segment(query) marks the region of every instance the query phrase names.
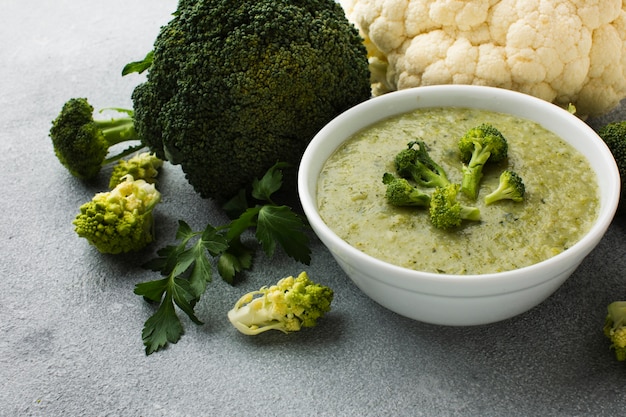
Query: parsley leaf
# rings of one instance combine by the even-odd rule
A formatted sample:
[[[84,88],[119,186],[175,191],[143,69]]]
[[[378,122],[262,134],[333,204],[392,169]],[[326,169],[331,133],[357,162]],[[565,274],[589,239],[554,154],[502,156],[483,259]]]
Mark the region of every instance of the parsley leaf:
[[[282,185],[283,175],[281,169],[282,168],[290,167],[288,163],[279,162],[269,169],[260,180],[255,180],[252,185],[252,195],[255,199],[265,201],[271,202],[271,195],[280,189]]]
[[[284,249],[287,254],[296,260],[306,264],[310,262],[310,257],[311,251],[308,246],[309,241],[307,236],[304,232],[304,223],[302,219],[287,206],[282,206],[264,205],[258,213],[256,236],[266,254],[270,257],[274,254],[277,242]]]
[[[179,244],[166,246],[157,251],[157,258],[148,261],[144,267],[161,273],[165,278],[137,284],[134,292],[148,301],[160,304],[156,312],[145,322],[142,337],[148,355],[165,347],[170,343],[177,343],[185,331],[176,310],[181,310],[196,324],[203,324],[194,313],[195,305],[206,291],[207,285],[212,280],[213,268],[211,258],[215,258],[217,271],[224,281],[233,284],[238,273],[251,268],[254,250],[243,243],[240,236],[248,230],[255,229],[254,235],[267,256],[273,256],[278,244],[293,259],[306,264],[310,262],[309,240],[305,232],[306,224],[303,218],[286,206],[279,206],[271,200],[271,196],[282,187],[283,175],[281,169],[289,165],[277,162],[260,180],[253,181],[251,196],[260,203],[249,206],[245,193],[241,193],[228,203],[226,211],[238,216],[225,225],[217,227],[208,224],[203,231],[194,231],[186,222],[179,220],[176,236]]]

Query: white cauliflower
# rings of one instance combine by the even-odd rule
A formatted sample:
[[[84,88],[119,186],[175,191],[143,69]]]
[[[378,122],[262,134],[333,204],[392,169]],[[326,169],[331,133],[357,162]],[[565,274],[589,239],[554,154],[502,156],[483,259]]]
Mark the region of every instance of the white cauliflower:
[[[615,107],[626,94],[626,12],[621,0],[468,0],[342,0],[346,15],[360,30],[369,51],[373,82],[373,95],[379,95],[389,91],[424,85],[447,84],[470,84],[494,86],[524,92],[565,107],[573,103],[580,115],[600,115]]]

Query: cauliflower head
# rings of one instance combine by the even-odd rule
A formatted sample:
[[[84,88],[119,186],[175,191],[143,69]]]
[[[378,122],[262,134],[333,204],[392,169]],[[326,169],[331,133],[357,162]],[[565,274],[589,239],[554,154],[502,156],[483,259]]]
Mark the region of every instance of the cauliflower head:
[[[621,0],[468,0],[344,0],[342,4],[350,21],[356,25],[365,39],[372,73],[373,93],[379,95],[390,91],[425,85],[450,84],[468,84],[492,86],[523,92],[564,107],[574,104],[580,116],[602,115],[615,107],[626,94],[626,9]]]
[[[160,200],[161,195],[154,185],[140,179],[136,181],[130,174],[112,190],[95,194],[92,200],[82,205],[79,213],[73,221],[77,235],[86,239],[102,253],[118,254],[142,249],[153,240],[153,208]]]

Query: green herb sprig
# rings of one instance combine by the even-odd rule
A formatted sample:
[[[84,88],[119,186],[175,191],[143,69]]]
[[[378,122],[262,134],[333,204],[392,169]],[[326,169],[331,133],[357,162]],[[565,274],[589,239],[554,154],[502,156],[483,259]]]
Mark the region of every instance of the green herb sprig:
[[[283,181],[282,169],[289,165],[277,162],[261,179],[253,182],[251,196],[260,203],[250,206],[244,191],[225,205],[230,212],[237,212],[238,216],[227,224],[216,227],[209,224],[203,231],[193,231],[188,224],[180,219],[176,237],[178,244],[165,246],[157,251],[158,256],[145,264],[146,268],[160,272],[164,278],[137,284],[133,293],[144,297],[146,301],[159,304],[157,311],[145,321],[142,336],[147,356],[179,340],[185,331],[177,313],[179,308],[195,323],[201,326],[202,322],[195,314],[194,309],[213,277],[213,265],[210,258],[215,259],[217,271],[224,281],[233,284],[237,273],[251,268],[254,250],[242,242],[241,235],[248,230],[254,230],[256,239],[267,256],[272,258],[278,245],[293,259],[308,265],[311,259],[305,219],[288,206],[279,205],[272,200],[272,195],[281,188]]]

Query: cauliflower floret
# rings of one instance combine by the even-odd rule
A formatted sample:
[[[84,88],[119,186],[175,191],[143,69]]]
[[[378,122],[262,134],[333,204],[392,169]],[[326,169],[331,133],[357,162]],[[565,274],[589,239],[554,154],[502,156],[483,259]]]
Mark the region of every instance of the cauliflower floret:
[[[533,0],[469,0],[344,0],[343,4],[348,17],[359,29],[366,42],[373,66],[373,95],[379,95],[394,90],[424,85],[449,84],[466,84],[487,85],[524,92],[565,107],[574,104],[579,115],[599,115],[611,110],[626,94],[626,12],[619,0]]]

